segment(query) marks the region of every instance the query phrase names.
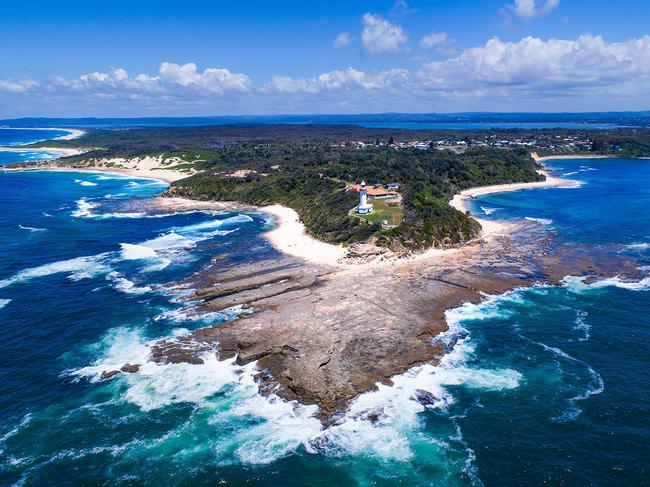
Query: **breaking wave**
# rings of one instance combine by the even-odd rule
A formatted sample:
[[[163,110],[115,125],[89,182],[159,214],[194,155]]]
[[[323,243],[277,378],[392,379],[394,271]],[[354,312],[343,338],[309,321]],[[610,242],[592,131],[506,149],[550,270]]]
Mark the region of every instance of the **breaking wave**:
[[[553,220],[549,219],[530,217],[525,217],[525,221],[526,220],[538,223],[542,225],[551,225],[553,222]]]
[[[487,217],[487,215],[491,215],[500,209],[498,208],[489,208],[481,206],[481,209]]]
[[[650,276],[644,278],[637,281],[631,281],[623,280],[616,276],[611,278],[607,278],[588,283],[586,277],[576,276],[568,276],[563,279],[563,286],[571,292],[577,294],[582,294],[599,290],[604,288],[613,287],[634,291],[646,291],[650,290]]]
[[[650,243],[644,242],[642,243],[638,243],[627,245],[625,246],[625,250],[634,251],[640,251],[638,252],[644,251],[650,249]]]
[[[74,182],[80,184],[78,185],[89,187],[96,186],[99,184],[88,181],[77,179],[75,179]]]
[[[51,263],[27,269],[20,271],[11,277],[0,281],[0,288],[29,281],[36,278],[44,277],[60,273],[67,273],[69,279],[74,281],[84,279],[91,278],[101,274],[109,272],[110,268],[102,262],[109,254],[105,253],[94,256],[82,257],[61,261]]]
[[[85,198],[78,199],[76,202],[77,209],[70,214],[74,217],[85,218],[89,218],[93,216],[92,210],[100,206],[96,203],[90,202]]]
[[[586,319],[588,312],[579,310],[576,312],[576,316],[574,328],[576,330],[582,332],[583,336],[578,338],[579,341],[584,341],[589,340],[590,336],[591,329],[591,325],[587,324]]]
[[[48,230],[45,228],[40,228],[34,227],[24,226],[21,224],[17,225],[20,229],[32,232],[43,232]]]

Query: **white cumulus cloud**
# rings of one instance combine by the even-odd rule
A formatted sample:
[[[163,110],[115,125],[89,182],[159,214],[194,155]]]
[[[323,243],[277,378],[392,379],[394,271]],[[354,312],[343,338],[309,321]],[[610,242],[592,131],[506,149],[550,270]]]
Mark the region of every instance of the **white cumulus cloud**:
[[[537,17],[541,17],[548,14],[559,6],[560,0],[515,0],[513,4],[508,5],[509,10],[517,17],[524,20],[529,20]]]
[[[351,36],[348,32],[343,32],[338,34],[334,41],[333,46],[335,48],[340,48],[345,47],[349,45],[353,42],[353,38]]]
[[[44,79],[0,79],[0,106],[5,117],[70,113],[72,109],[79,110],[75,115],[95,114],[100,115],[154,113],[172,114],[265,113],[297,113],[415,111],[620,110],[648,110],[647,88],[650,84],[650,34],[620,42],[609,42],[600,36],[586,34],[574,39],[543,39],[530,36],[510,43],[493,37],[482,45],[446,54],[443,59],[423,63],[413,68],[366,70],[350,67],[308,76],[297,76],[293,73],[279,73],[268,81],[254,84],[246,74],[233,72],[225,68],[208,68],[200,71],[195,64],[162,63],[156,73],[132,75],[123,69],[90,72],[77,77],[52,76]],[[423,45],[434,49],[449,42],[448,37],[434,32]]]
[[[401,26],[394,24],[379,16],[369,13],[365,13],[362,18],[363,29],[362,34],[362,43],[365,51],[370,54],[379,54],[386,53],[395,54],[404,50],[408,37]]]
[[[429,34],[423,37],[420,41],[420,45],[422,48],[435,50],[439,52],[446,52],[448,53],[453,51],[456,43],[455,39],[451,38],[446,32],[436,32],[434,31]]]

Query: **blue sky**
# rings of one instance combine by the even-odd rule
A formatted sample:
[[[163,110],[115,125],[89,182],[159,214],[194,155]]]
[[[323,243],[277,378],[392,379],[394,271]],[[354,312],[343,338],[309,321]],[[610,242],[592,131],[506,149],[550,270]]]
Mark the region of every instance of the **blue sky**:
[[[56,2],[13,2],[3,6],[0,18],[0,50],[3,62],[0,71],[0,116],[89,116],[206,115],[273,113],[345,113],[399,111],[544,111],[629,110],[650,108],[650,22],[650,2],[639,0],[522,0],[263,2],[132,1],[88,2],[60,0]]]

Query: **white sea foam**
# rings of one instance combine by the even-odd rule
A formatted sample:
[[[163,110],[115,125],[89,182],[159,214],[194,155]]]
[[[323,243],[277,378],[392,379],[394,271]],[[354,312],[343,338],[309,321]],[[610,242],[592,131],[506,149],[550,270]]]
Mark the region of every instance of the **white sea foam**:
[[[74,181],[82,186],[86,186],[89,187],[93,186],[97,186],[97,183],[95,183],[88,181],[77,179]]]
[[[119,213],[106,213],[94,214],[91,216],[99,220],[114,219],[122,219],[120,218],[135,219],[146,218],[148,214],[141,212],[123,212]]]
[[[77,209],[70,214],[74,217],[85,218],[90,218],[95,216],[92,211],[93,209],[98,207],[98,204],[89,201],[85,198],[78,199],[76,202]]]
[[[568,291],[577,294],[582,294],[599,290],[609,287],[615,287],[632,291],[646,291],[650,290],[650,276],[636,281],[631,281],[621,280],[619,276],[598,280],[590,283],[586,283],[586,277],[574,276],[568,276],[563,279],[563,284]]]
[[[586,319],[589,314],[585,311],[580,310],[576,312],[576,318],[574,324],[574,329],[578,331],[582,332],[582,336],[577,339],[580,341],[584,341],[589,340],[590,336],[591,329],[591,325],[587,324]]]
[[[26,282],[36,278],[43,277],[59,273],[68,273],[68,279],[75,281],[93,277],[111,271],[104,261],[108,255],[106,252],[95,256],[81,257],[62,261],[58,261],[20,271],[9,278],[0,281],[0,288],[6,287],[10,285]]]
[[[650,243],[644,242],[642,243],[638,243],[632,244],[625,246],[626,251],[627,250],[634,251],[644,251],[650,249]]]
[[[551,419],[557,422],[563,422],[575,420],[581,414],[582,410],[578,404],[581,401],[585,400],[594,395],[600,394],[604,391],[605,385],[601,376],[588,364],[582,360],[574,357],[558,347],[550,346],[540,342],[529,340],[533,343],[550,352],[558,358],[585,367],[589,376],[588,382],[583,391],[568,399],[566,408],[557,416]]]
[[[493,297],[478,305],[469,303],[446,312],[449,330],[435,338],[452,349],[443,357],[437,366],[427,364],[415,367],[402,374],[391,378],[393,386],[377,384],[377,390],[360,395],[352,403],[339,423],[325,430],[320,436],[319,449],[333,455],[340,455],[349,453],[371,455],[387,459],[406,461],[414,455],[412,440],[422,425],[422,419],[419,414],[428,408],[445,410],[456,401],[447,386],[462,386],[473,389],[499,391],[518,387],[523,375],[512,369],[487,369],[474,366],[470,362],[474,359],[475,345],[460,323],[469,320],[482,320],[507,317],[509,313],[498,300],[520,303],[522,299],[517,292]],[[426,394],[426,407],[420,400]]]
[[[584,182],[580,181],[575,181],[570,184],[565,185],[557,186],[558,189],[574,189],[582,187],[584,184]]]
[[[200,314],[195,312],[194,304],[184,307],[162,312],[154,317],[154,321],[166,320],[170,320],[178,322],[201,322],[202,325],[207,326],[215,324],[234,320],[239,316],[243,314],[249,314],[253,311],[249,308],[245,308],[241,305],[234,306],[220,311]]]
[[[149,411],[180,403],[195,403],[209,414],[208,425],[225,425],[220,434],[209,440],[215,442],[211,446],[219,457],[235,456],[240,462],[255,464],[269,463],[301,447],[309,448],[309,443],[321,430],[321,424],[314,416],[319,409],[315,406],[303,406],[294,401],[283,401],[274,394],[264,397],[259,394],[255,376],[258,371],[254,363],[239,367],[234,359],[219,361],[214,354],[203,355],[204,363],[199,365],[183,364],[158,365],[147,361],[153,341],[145,339],[138,331],[121,328],[109,331],[97,348],[102,350],[101,356],[88,366],[71,372],[75,376],[86,377],[95,382],[101,381],[101,373],[106,370],[117,370],[127,362],[141,364],[140,371],[135,374],[121,374],[116,379],[127,386],[125,391],[120,390],[121,399],[136,404],[142,411]],[[155,441],[157,445],[169,441],[175,441],[174,431]]]
[[[570,171],[572,172],[563,173],[562,176],[563,177],[571,176],[579,173],[577,172],[579,171]]]
[[[393,378],[393,386],[378,384],[378,390],[359,395],[335,425],[324,430],[315,416],[319,408],[281,399],[273,393],[266,397],[259,395],[255,377],[258,371],[254,363],[239,367],[234,359],[219,361],[214,354],[206,354],[202,365],[178,364],[159,365],[146,362],[152,341],[144,339],[138,332],[122,329],[112,331],[103,342],[104,353],[94,363],[72,373],[99,381],[103,370],[117,370],[126,362],[142,364],[138,374],[121,374],[116,379],[127,386],[117,389],[122,399],[131,402],[146,412],[176,403],[188,402],[196,404],[207,412],[209,425],[223,432],[213,438],[211,446],[219,459],[234,456],[240,462],[251,464],[267,464],[300,448],[335,456],[357,454],[374,456],[384,459],[407,460],[413,457],[423,419],[420,414],[427,408],[445,409],[456,401],[447,386],[462,386],[474,389],[501,391],[518,387],[522,374],[512,369],[485,369],[470,364],[474,357],[474,345],[470,338],[460,338],[451,352],[442,357],[440,364],[417,366]],[[453,342],[459,335],[466,336],[467,332],[454,320],[477,319],[480,305],[465,305],[465,313],[453,310],[447,314],[451,329],[443,339]],[[492,302],[480,317],[494,316],[496,305]],[[155,442],[175,441],[173,432]],[[439,445],[442,455],[447,447],[444,442]],[[422,393],[427,395],[428,405],[423,404]]]
[[[500,209],[498,208],[489,208],[481,206],[481,210],[483,211],[485,215],[490,215],[494,213]]]
[[[162,270],[168,267],[173,261],[167,257],[161,256],[152,248],[145,245],[122,243],[121,245],[121,259],[128,261],[147,261],[148,265],[141,270],[144,272],[153,272]]]
[[[155,259],[159,257],[155,250],[149,247],[142,245],[124,243],[120,243],[122,259],[126,260],[130,260]]]
[[[119,174],[120,173],[109,173],[111,174],[106,174],[98,176],[97,179],[100,180],[118,180],[131,179],[131,176]]]
[[[0,309],[4,308],[4,307],[12,301],[11,299],[0,299]]]
[[[552,221],[554,220],[541,218],[529,217],[525,217],[526,220],[538,223],[542,225],[550,225],[554,222]]]
[[[111,281],[115,289],[121,292],[128,294],[142,294],[153,291],[150,286],[144,286],[140,287],[136,286],[133,282],[128,279],[121,274],[115,271],[112,271],[107,274],[106,279]]]
[[[184,235],[195,235],[216,230],[223,226],[241,223],[245,223],[254,221],[254,219],[248,215],[242,214],[238,214],[238,215],[220,220],[211,220],[191,225],[181,227],[174,229],[178,232]]]
[[[32,232],[43,232],[48,230],[45,228],[41,228],[25,226],[24,226],[20,224],[18,225],[20,229]]]
[[[195,248],[197,243],[193,240],[177,233],[174,230],[158,237],[140,243],[139,245],[157,251],[188,249]]]

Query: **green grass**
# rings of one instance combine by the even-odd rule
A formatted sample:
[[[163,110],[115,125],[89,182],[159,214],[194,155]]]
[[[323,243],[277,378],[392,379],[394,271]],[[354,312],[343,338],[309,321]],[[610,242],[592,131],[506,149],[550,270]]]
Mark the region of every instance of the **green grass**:
[[[377,223],[382,224],[385,219],[389,223],[387,224],[396,226],[400,225],[403,219],[403,212],[401,204],[379,199],[370,199],[369,202],[373,204],[373,212],[367,215],[359,215],[355,213],[358,217],[372,223]],[[352,211],[356,212],[356,209]]]

